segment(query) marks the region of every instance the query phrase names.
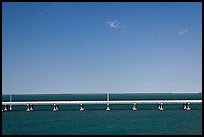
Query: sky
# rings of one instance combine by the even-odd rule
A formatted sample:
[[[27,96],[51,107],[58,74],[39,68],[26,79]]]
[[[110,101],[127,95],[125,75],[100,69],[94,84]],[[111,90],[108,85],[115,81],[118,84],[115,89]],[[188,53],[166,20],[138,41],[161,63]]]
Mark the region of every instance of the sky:
[[[179,93],[202,92],[202,2],[196,2],[121,2],[58,2],[2,2],[2,94],[50,94],[73,93],[106,93],[107,91],[111,93],[155,93],[153,92],[164,93],[170,92]]]

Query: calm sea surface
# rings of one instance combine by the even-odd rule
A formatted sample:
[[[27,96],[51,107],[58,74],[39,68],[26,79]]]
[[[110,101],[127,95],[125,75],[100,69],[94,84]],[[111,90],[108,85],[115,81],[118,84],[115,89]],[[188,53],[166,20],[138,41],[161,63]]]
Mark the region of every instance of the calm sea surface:
[[[28,106],[13,106],[12,111],[2,112],[2,134],[5,135],[202,135],[202,105],[190,104],[191,110],[187,111],[182,110],[182,105],[165,104],[163,105],[164,111],[157,111],[157,105],[141,105],[137,104],[137,111],[131,111],[132,105],[110,105],[111,111],[106,111],[106,105],[84,105],[85,110],[83,112],[79,111],[80,107],[79,105],[59,105],[60,110],[56,112],[52,111],[53,107],[52,105],[42,106],[34,106],[34,111],[30,112],[25,111]],[[40,95],[35,94],[31,95],[12,95],[13,101],[50,100],[106,100],[106,94],[56,94]],[[110,100],[138,100],[177,99],[202,99],[202,94],[168,94],[164,93],[160,94],[159,93],[147,94],[140,93],[136,94],[110,94]],[[9,95],[2,95],[2,101],[9,101]]]

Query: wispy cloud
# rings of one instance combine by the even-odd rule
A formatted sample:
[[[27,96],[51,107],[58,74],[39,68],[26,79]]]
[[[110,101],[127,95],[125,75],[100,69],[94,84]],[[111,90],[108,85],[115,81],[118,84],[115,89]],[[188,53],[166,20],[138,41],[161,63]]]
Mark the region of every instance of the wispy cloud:
[[[185,35],[188,31],[188,29],[187,28],[183,28],[184,29],[180,29],[178,32],[178,35],[182,36]]]
[[[121,28],[120,22],[118,20],[114,19],[115,20],[107,20],[106,23],[110,26],[108,27],[115,28]]]

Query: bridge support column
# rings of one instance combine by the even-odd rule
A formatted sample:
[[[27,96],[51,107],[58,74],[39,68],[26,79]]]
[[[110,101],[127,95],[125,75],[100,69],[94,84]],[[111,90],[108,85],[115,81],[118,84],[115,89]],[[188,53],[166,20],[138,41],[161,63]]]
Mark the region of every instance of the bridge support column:
[[[80,110],[80,111],[84,111],[84,109],[83,104],[79,104],[81,105]]]
[[[186,110],[190,110],[190,105],[189,107],[190,103],[187,103],[187,105]]]
[[[54,104],[53,112],[54,111],[58,111],[59,110],[58,105]]]
[[[186,103],[184,103],[183,106],[183,110],[186,110]]]
[[[31,111],[35,110],[33,109],[33,105],[31,103],[30,107],[30,111]]]
[[[136,102],[135,104],[134,102],[132,110],[135,111],[137,110],[136,106]]]
[[[26,111],[29,112],[30,112],[30,106],[31,105],[27,104],[27,108]]]
[[[10,103],[10,107],[9,109],[11,112],[12,108],[12,105]]]
[[[57,112],[59,109],[59,105],[56,105]]]
[[[107,106],[106,111],[110,111],[110,108],[108,103]]]
[[[164,110],[162,106],[162,103],[160,103],[158,107],[158,110],[163,111]]]
[[[5,105],[4,110],[5,111],[9,110],[7,109],[7,105]]]

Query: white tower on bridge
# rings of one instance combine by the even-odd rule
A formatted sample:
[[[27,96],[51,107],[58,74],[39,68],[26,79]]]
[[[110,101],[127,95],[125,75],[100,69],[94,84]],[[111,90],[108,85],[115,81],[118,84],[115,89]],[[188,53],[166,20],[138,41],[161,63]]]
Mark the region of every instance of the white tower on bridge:
[[[109,94],[107,89],[107,101],[111,100],[109,98]],[[110,111],[109,103],[107,103],[107,107],[106,110],[109,111]]]
[[[11,105],[12,99],[12,95],[10,93],[10,112],[12,109],[12,103]]]

